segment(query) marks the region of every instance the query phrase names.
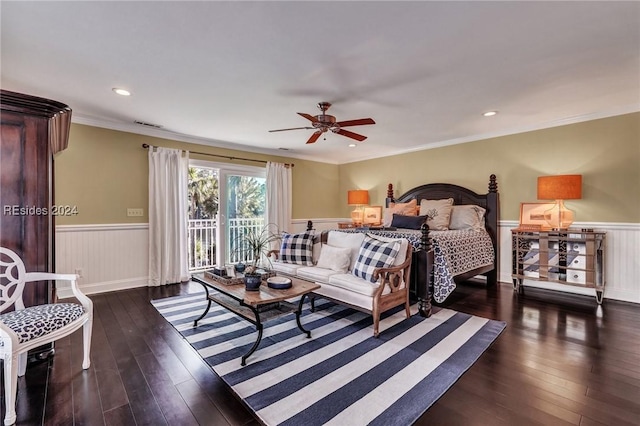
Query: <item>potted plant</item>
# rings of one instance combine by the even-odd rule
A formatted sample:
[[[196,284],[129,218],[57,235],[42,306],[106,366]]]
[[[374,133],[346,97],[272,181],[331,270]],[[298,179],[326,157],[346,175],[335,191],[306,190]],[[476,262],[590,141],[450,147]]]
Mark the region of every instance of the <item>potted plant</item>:
[[[266,254],[272,249],[272,243],[279,241],[281,237],[278,233],[271,232],[268,225],[259,230],[255,229],[248,229],[237,238],[235,250],[240,253],[245,260],[244,278],[246,290],[251,291],[258,291],[261,283],[262,274],[258,272],[259,266],[263,258],[270,262]]]

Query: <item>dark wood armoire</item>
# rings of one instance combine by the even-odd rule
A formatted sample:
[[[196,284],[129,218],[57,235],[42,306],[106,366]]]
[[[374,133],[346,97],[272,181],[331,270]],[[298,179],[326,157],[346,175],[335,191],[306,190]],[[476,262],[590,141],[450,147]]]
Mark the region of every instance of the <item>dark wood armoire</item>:
[[[71,110],[67,105],[51,100],[4,90],[0,90],[0,209],[0,245],[14,251],[23,259],[27,272],[55,272],[54,243],[55,230],[54,226],[55,218],[51,213],[51,208],[54,204],[53,177],[53,154],[67,148],[71,114]],[[53,282],[40,282],[30,284],[24,289],[24,302],[27,307],[53,301],[55,288]]]

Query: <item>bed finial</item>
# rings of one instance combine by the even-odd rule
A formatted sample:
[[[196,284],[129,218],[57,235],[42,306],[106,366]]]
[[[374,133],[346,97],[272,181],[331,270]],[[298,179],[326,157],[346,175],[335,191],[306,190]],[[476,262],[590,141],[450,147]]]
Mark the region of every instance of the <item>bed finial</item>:
[[[393,199],[393,184],[391,183],[388,184],[387,194],[387,198],[389,198]]]
[[[490,193],[497,193],[498,187],[495,174],[491,174],[490,177],[489,186],[488,188]]]
[[[307,227],[306,231],[312,231],[313,229],[313,222],[310,220],[309,219],[307,223]]]
[[[431,243],[429,235],[429,227],[426,222],[421,226],[421,249],[427,252],[431,249]]]

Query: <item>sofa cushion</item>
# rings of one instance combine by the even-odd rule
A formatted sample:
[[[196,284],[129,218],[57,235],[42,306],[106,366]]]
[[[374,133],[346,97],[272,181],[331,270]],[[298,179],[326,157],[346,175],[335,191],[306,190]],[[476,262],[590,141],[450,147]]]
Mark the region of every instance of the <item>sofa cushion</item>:
[[[312,252],[313,244],[313,234],[306,232],[299,234],[283,234],[282,241],[279,253],[279,258],[281,262],[311,266],[313,265],[313,256]]]
[[[328,232],[327,240],[327,244],[336,247],[346,247],[351,249],[351,257],[349,265],[349,270],[352,270],[358,257],[358,252],[366,234],[357,232],[355,233],[350,233],[332,230]]]
[[[305,265],[286,263],[279,261],[271,262],[271,268],[276,271],[279,272],[290,275],[296,275],[298,269],[302,267],[308,267]]]
[[[351,254],[351,249],[349,248],[336,247],[326,244],[322,248],[319,258],[315,266],[330,269],[340,273],[347,273],[350,264]]]
[[[333,270],[316,266],[311,267],[302,267],[297,270],[296,276],[302,279],[320,283],[320,284],[329,282],[330,276],[337,274],[337,272]]]
[[[385,241],[371,237],[370,235],[366,235],[362,244],[359,250],[358,257],[352,273],[357,277],[362,278],[371,282],[376,282],[373,273],[376,268],[385,268],[393,265],[399,251],[400,245],[400,241]]]
[[[378,287],[378,282],[372,282],[359,278],[352,274],[336,274],[329,277],[329,285],[341,288],[371,297]]]

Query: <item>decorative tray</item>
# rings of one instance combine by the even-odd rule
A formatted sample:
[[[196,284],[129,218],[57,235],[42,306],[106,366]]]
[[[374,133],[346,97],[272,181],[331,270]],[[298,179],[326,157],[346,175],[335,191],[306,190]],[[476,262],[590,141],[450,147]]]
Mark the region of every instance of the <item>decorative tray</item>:
[[[269,288],[278,289],[286,289],[291,288],[292,284],[292,283],[291,279],[283,277],[274,276],[266,279],[267,284]]]
[[[210,270],[204,272],[204,276],[207,278],[222,284],[225,285],[233,285],[244,284],[244,273],[234,272],[234,276],[222,276],[215,274]],[[276,275],[275,271],[267,271],[262,269],[257,271],[261,274],[262,281],[266,281],[267,279]]]
[[[231,285],[244,284],[244,275],[236,272],[234,276],[222,276],[215,274],[211,271],[205,271],[204,274],[205,277],[212,280],[225,285]]]

